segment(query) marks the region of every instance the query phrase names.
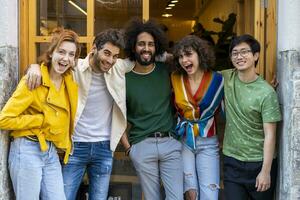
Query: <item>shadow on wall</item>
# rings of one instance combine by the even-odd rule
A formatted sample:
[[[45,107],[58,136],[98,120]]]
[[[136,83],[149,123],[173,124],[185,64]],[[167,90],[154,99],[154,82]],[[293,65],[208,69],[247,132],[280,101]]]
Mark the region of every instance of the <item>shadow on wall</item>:
[[[221,31],[217,32],[207,30],[203,27],[201,23],[197,23],[193,28],[194,32],[190,34],[196,35],[202,39],[206,40],[211,43],[214,47],[216,54],[216,64],[213,70],[218,71],[224,70],[225,69],[232,68],[231,61],[230,63],[229,56],[229,46],[232,39],[236,34],[237,33],[233,32],[234,26],[236,22],[236,14],[232,13],[230,13],[227,19],[223,21],[219,18],[214,18],[213,21],[214,22],[222,25]],[[216,35],[218,39],[215,43],[211,35]]]

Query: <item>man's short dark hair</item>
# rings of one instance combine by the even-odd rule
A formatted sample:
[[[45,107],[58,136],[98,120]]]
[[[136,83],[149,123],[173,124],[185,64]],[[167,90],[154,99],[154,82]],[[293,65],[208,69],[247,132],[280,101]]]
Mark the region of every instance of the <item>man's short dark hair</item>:
[[[253,36],[246,34],[238,36],[237,36],[232,39],[229,49],[230,54],[231,53],[233,48],[241,43],[247,43],[250,47],[253,54],[254,54],[258,52],[259,54],[260,50],[260,44]]]
[[[125,29],[125,48],[124,50],[130,60],[134,61],[136,60],[135,55],[135,48],[137,40],[138,35],[144,32],[148,33],[149,34],[154,38],[155,46],[155,55],[160,55],[164,53],[166,51],[168,42],[165,34],[158,24],[155,21],[151,20],[144,22],[141,19],[135,18],[128,23]]]
[[[238,36],[237,36],[232,39],[229,49],[230,55],[234,47],[242,43],[247,43],[250,47],[251,50],[253,54],[258,53],[260,53],[260,44],[253,36],[246,34]],[[255,67],[257,66],[258,60],[255,63]]]
[[[98,50],[102,49],[104,45],[108,42],[122,49],[124,48],[124,36],[122,32],[120,30],[116,29],[108,29],[103,31],[99,33],[98,33],[93,42],[93,45],[95,45],[97,49]]]

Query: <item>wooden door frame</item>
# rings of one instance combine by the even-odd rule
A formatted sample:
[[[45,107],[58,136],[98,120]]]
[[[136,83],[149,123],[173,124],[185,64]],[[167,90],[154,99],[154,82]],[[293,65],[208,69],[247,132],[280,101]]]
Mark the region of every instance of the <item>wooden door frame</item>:
[[[274,76],[276,72],[276,59],[277,37],[277,24],[276,13],[277,5],[276,1],[259,0],[255,0],[252,2],[245,0],[237,0],[238,5],[237,8],[237,13],[238,17],[237,22],[237,33],[238,35],[246,33],[253,35],[261,44],[260,59],[256,71],[261,75],[268,81],[270,82]]]
[[[37,0],[21,0],[20,7],[20,49],[20,74],[23,75],[25,70],[29,64],[33,63],[37,63],[37,43],[47,43],[51,41],[51,36],[37,36]],[[87,0],[87,25],[86,36],[80,36],[79,39],[80,43],[87,43],[87,49],[91,49],[94,36],[94,14],[95,16],[94,9],[94,0]]]
[[[237,34],[248,33],[253,34],[261,44],[260,60],[256,71],[269,81],[270,81],[276,72],[276,55],[277,39],[276,2],[274,1],[258,0],[254,0],[254,14],[252,23],[252,27],[248,27],[250,23],[246,23],[245,27],[241,28],[242,24],[238,17],[237,30]],[[50,36],[37,36],[37,0],[20,0],[20,42],[20,74],[22,75],[27,66],[31,63],[37,63],[37,48],[36,44],[50,42]],[[87,0],[87,32],[86,36],[80,36],[79,39],[81,43],[87,44],[87,50],[91,49],[94,35],[95,0]],[[237,0],[238,5],[243,5],[243,7],[238,6],[237,11],[238,16],[241,15],[250,15],[246,13],[241,13],[249,9],[248,1],[242,0]],[[149,0],[142,0],[142,20],[149,20]],[[266,1],[269,5],[264,5]],[[249,16],[244,16],[245,18],[249,18]],[[244,1],[244,5],[240,3]]]
[[[19,36],[20,44],[20,64],[19,71],[22,76],[25,70],[29,64],[33,63],[37,63],[37,43],[46,43],[50,42],[51,38],[50,36],[37,36],[37,0],[20,0],[20,32],[19,30],[20,38]],[[92,42],[94,38],[94,34],[95,26],[94,28],[95,8],[94,10],[95,4],[95,0],[87,0],[87,25],[86,36],[79,36],[79,42],[87,44],[87,48],[89,51],[92,47]],[[149,0],[142,0],[142,20],[149,20]]]

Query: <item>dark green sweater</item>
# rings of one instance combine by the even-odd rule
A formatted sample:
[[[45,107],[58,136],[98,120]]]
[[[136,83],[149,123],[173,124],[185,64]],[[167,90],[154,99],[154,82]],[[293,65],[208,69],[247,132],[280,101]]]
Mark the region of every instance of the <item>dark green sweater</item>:
[[[151,73],[144,75],[138,74],[132,71],[126,74],[126,88],[127,120],[132,126],[129,133],[129,142],[133,144],[143,140],[150,134],[158,131],[163,132],[171,132],[174,127],[174,120],[173,109],[171,103],[171,86],[170,82],[169,75],[167,68],[163,63],[155,63],[156,67]]]

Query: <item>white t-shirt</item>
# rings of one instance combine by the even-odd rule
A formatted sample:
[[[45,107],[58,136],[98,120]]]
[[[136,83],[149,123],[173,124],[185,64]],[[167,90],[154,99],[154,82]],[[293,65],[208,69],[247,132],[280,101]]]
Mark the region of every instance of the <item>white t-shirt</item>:
[[[111,130],[112,113],[113,99],[107,88],[104,77],[104,73],[98,73],[92,72],[92,79],[91,84],[84,109],[76,125],[75,130],[73,136],[73,142],[92,142],[105,141],[110,140]]]

